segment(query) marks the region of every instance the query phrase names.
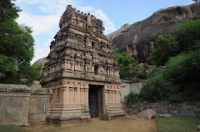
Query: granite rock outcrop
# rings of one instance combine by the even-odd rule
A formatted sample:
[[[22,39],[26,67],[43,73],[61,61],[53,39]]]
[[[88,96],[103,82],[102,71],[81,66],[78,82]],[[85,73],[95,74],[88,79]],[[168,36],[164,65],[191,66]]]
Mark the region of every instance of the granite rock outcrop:
[[[169,33],[169,32],[174,26],[178,24],[192,19],[194,20],[200,18],[200,3],[198,2],[197,2],[187,6],[175,6],[160,10],[152,14],[151,16],[144,20],[135,23],[131,25],[127,28],[121,32],[118,32],[118,34],[114,34],[115,36],[111,35],[114,33],[107,35],[108,38],[116,48],[120,51],[126,51],[132,56],[140,63],[145,62],[148,56],[152,49],[156,48],[155,41],[158,35]]]

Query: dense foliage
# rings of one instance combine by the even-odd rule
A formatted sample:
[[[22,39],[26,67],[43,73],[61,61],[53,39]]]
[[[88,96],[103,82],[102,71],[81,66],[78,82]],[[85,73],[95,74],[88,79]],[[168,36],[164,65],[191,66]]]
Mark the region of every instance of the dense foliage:
[[[174,27],[170,34],[165,35],[161,35],[157,37],[156,44],[157,45],[156,49],[151,52],[148,60],[159,66],[162,65],[163,65],[167,62],[170,57],[173,57],[181,53],[195,50],[200,48],[200,44],[199,46],[200,40],[200,19],[196,20],[191,20],[184,23],[178,25]]]
[[[129,80],[130,79],[133,77],[134,68],[136,64],[136,63],[135,59],[127,54],[127,52],[121,52],[121,53],[116,51],[115,49],[113,53],[114,53],[115,60],[118,64],[119,70],[120,78],[123,79]]]
[[[166,80],[167,81],[172,83],[177,93],[175,93],[173,94],[179,95],[179,100],[199,100],[200,98],[200,90],[199,88],[200,84],[199,80],[200,70],[200,50],[195,50],[197,51],[191,51],[188,53],[181,54],[177,56],[170,59],[167,63],[165,68],[163,72],[163,75]]]
[[[200,100],[200,87],[199,89],[200,83],[199,79],[200,73],[200,29],[200,19],[198,20],[192,20],[181,24],[176,26],[169,35],[163,35],[158,37],[157,41],[158,47],[151,54],[150,59],[154,61],[157,65],[166,65],[163,67],[154,69],[148,76],[148,80],[143,86],[139,95],[135,95],[131,94],[126,97],[130,103],[131,99],[130,98],[143,100],[150,101],[155,101],[166,100],[178,102],[179,101],[193,101]]]
[[[157,47],[151,52],[149,57],[148,60],[149,62],[157,65],[158,66],[164,65],[170,57],[175,56],[177,53],[178,48],[177,43],[177,41],[176,41],[174,36],[170,35],[159,35],[156,41]]]
[[[28,85],[30,84],[37,78],[38,74],[38,70],[40,70],[41,66],[35,66],[30,64],[30,62],[34,56],[34,40],[31,34],[32,32],[31,28],[27,26],[23,25],[20,25],[14,20],[19,16],[18,13],[20,11],[19,7],[16,7],[14,3],[13,3],[9,0],[0,0],[0,7],[1,13],[0,19],[3,21],[0,21],[0,83],[26,84]]]
[[[163,69],[156,69],[156,71],[154,71],[154,75],[150,75],[150,78],[149,79],[145,84],[141,90],[140,94],[143,100],[155,101],[159,100],[164,99],[164,100],[168,98],[170,94],[169,91],[171,89],[167,89],[172,85],[170,83],[165,80],[162,73],[163,71]]]
[[[6,21],[8,19],[15,19],[19,16],[18,12],[22,11],[21,10],[19,7],[15,6],[15,4],[10,1],[16,1],[14,0],[0,0],[0,21],[3,22],[1,21]]]
[[[128,102],[134,102],[141,101],[142,100],[139,94],[131,92],[126,96],[124,97],[127,103]]]
[[[146,69],[142,67],[142,68],[136,66],[137,64],[137,63],[134,58],[127,54],[129,53],[125,52],[117,52],[115,49],[113,52],[115,60],[118,64],[120,77],[121,79],[130,80],[134,78],[146,79],[147,76]]]

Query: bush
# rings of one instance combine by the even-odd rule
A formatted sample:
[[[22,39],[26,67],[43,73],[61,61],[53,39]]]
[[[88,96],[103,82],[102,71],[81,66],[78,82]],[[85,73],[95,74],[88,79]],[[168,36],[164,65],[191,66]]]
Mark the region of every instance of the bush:
[[[138,78],[142,79],[146,79],[147,78],[147,74],[145,69],[141,69],[143,70],[138,71]]]
[[[200,100],[200,90],[199,88],[200,84],[199,80],[200,70],[200,50],[195,50],[197,51],[191,51],[188,53],[184,53],[172,58],[171,57],[164,68],[157,68],[151,71],[148,75],[148,81],[146,82],[141,90],[140,94],[139,94],[142,100],[151,101],[167,100],[170,101],[174,102],[187,101],[191,101]]]
[[[148,76],[150,77],[146,83],[144,84],[142,89],[141,90],[140,95],[143,100],[150,101],[167,100],[167,99],[169,95],[168,95],[169,93],[168,88],[171,87],[171,83],[167,82],[163,77],[163,70],[161,69],[157,69],[153,71],[152,75]]]
[[[171,82],[177,89],[176,88],[177,95],[182,96],[182,100],[188,101],[191,100],[200,100],[200,90],[199,88],[200,84],[199,80],[200,72],[200,50],[195,50],[197,51],[191,51],[188,53],[181,54],[177,56],[172,58],[168,61],[164,70],[163,73],[164,78],[169,82]]]
[[[136,63],[135,59],[129,55],[128,54],[127,52],[118,52],[115,50],[112,52],[115,54],[113,54],[115,58],[115,60],[118,64],[119,70],[120,78],[123,79],[129,80],[133,78],[134,70],[134,66],[135,68]]]
[[[141,99],[140,95],[136,93],[131,92],[126,96],[125,97],[126,102],[134,102],[142,100]]]

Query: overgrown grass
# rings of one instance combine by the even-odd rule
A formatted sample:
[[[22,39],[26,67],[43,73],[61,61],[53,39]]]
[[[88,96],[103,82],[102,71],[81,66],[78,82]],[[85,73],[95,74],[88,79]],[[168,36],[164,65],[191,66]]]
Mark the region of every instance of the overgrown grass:
[[[156,120],[157,126],[159,132],[196,132],[197,130],[197,125],[200,125],[200,117],[184,116],[174,116],[167,118],[163,118],[156,116]]]
[[[0,132],[29,132],[27,130],[19,126],[13,125],[2,125],[4,126],[0,126]]]

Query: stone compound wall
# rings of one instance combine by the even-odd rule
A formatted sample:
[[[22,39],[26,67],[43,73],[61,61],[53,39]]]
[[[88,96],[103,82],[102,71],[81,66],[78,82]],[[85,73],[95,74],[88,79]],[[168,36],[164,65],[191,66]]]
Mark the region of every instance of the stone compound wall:
[[[29,99],[28,116],[28,120],[30,124],[33,124],[44,123],[46,119],[46,115],[48,114],[51,100],[51,94],[42,92],[40,93],[31,93],[30,99]]]
[[[185,115],[196,116],[200,116],[200,102],[187,102],[173,103],[162,101],[164,102],[158,102],[150,103],[146,102],[130,103],[124,103],[124,108],[126,112],[126,113],[131,114],[136,114],[144,110],[148,109],[152,109],[158,113],[159,114],[167,114],[167,113],[175,115]]]
[[[23,85],[16,85],[0,84],[0,125],[10,124],[23,125],[23,124],[28,122],[28,112],[29,102],[30,92],[30,88],[27,87]]]
[[[48,109],[50,104],[51,96],[52,96],[49,92],[44,89],[33,89],[24,85],[1,84],[0,84],[0,125],[14,124],[17,125],[24,125],[25,123],[29,123],[31,124],[36,123],[45,122],[46,114],[48,113]]]
[[[133,81],[121,80],[121,82],[122,82],[120,87],[121,93],[121,102],[123,102],[126,100],[123,98],[131,92],[135,93],[139,93],[142,87],[142,82],[140,81]]]

